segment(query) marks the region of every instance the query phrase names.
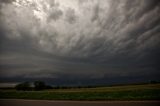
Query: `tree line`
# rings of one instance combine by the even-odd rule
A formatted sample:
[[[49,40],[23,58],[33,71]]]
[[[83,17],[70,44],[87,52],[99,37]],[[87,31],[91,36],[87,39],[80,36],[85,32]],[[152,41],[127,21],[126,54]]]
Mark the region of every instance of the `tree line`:
[[[52,86],[44,84],[46,83],[42,81],[36,81],[32,83],[28,82],[25,82],[17,84],[15,87],[16,90],[24,90],[22,91],[34,90],[38,91],[39,90],[50,89],[54,88]]]
[[[45,84],[45,82],[41,81],[35,81],[31,83],[30,82],[26,82],[20,83],[15,86],[15,89],[19,91],[26,91],[35,90],[36,91],[48,89],[66,89],[81,88],[89,88],[98,87],[96,86],[89,86],[91,85],[85,86],[53,86]]]

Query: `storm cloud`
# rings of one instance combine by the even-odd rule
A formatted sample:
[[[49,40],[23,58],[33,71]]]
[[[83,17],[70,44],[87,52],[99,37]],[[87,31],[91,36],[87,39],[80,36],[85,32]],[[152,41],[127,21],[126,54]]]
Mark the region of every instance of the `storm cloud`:
[[[52,82],[82,84],[87,82],[90,83],[102,84],[114,82],[140,81],[159,80],[160,70],[159,72],[160,67],[158,63],[160,63],[160,20],[160,4],[159,0],[133,0],[135,1],[127,0],[37,0],[1,0],[0,4],[0,78],[1,82],[14,81],[16,82],[24,80],[37,80],[41,79]]]

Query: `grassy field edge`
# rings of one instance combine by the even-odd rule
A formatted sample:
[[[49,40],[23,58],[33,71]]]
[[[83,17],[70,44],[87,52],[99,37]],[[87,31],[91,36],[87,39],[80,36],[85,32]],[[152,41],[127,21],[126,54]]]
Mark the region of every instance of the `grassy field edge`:
[[[55,89],[40,91],[25,91],[7,90],[0,90],[0,99],[25,99],[44,100],[80,100],[93,101],[98,100],[96,101],[107,100],[160,100],[160,84],[145,84],[143,85],[132,85],[108,87],[103,87],[89,88],[63,89]]]

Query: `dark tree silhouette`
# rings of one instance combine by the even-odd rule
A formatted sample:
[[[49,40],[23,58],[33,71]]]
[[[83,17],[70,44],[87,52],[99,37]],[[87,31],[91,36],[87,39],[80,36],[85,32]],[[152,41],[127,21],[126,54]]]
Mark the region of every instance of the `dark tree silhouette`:
[[[17,84],[15,87],[16,90],[23,90],[24,91],[33,89],[31,87],[31,84],[28,82],[24,82],[24,83]]]
[[[46,89],[46,84],[44,82],[40,81],[35,81],[34,84],[34,89],[37,90],[41,90]]]

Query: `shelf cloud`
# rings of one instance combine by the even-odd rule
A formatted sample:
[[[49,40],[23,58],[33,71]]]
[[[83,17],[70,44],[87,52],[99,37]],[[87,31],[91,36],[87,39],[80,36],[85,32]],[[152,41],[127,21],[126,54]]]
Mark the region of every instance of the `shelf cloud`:
[[[135,0],[131,2],[130,0],[37,0],[0,0],[0,75],[1,82],[41,79],[55,83],[77,84],[90,83],[102,83],[119,82],[159,80],[160,70],[159,64],[160,44],[160,4],[159,0]]]

